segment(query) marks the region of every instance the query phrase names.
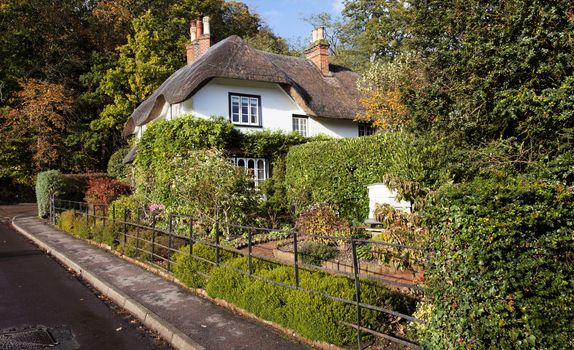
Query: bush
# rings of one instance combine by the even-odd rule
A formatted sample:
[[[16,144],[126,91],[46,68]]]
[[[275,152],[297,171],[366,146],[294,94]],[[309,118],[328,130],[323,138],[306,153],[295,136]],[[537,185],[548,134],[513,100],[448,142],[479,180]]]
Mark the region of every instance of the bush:
[[[574,197],[572,188],[556,182],[550,183],[520,179],[486,180],[478,179],[468,184],[447,186],[434,195],[425,211],[425,221],[430,230],[430,238],[435,252],[427,269],[428,286],[426,295],[432,305],[431,319],[423,334],[423,345],[435,349],[557,349],[574,348],[574,227]]]
[[[355,306],[334,301],[319,295],[299,290],[295,290],[253,279],[225,267],[219,267],[212,270],[207,286],[207,291],[210,296],[224,299],[260,317],[277,323],[294,330],[309,339],[323,341],[343,345],[356,341],[356,334],[354,330],[340,324],[339,321],[355,322],[356,314]],[[300,270],[301,287],[322,292],[334,296],[351,300],[354,298],[355,289],[353,280],[343,277],[336,277],[323,273]],[[413,302],[400,294],[380,286],[363,282],[361,298],[363,302],[404,312],[412,312]],[[292,266],[273,266],[268,263],[261,263],[254,268],[257,275],[280,283],[295,284]],[[382,331],[389,331],[392,327],[393,318],[385,314],[363,309],[363,326]],[[238,258],[227,262],[230,266],[241,269],[246,269],[247,258]]]
[[[181,247],[172,257],[173,263],[173,270],[174,276],[187,286],[193,288],[205,288],[207,279],[204,275],[208,275],[214,265],[201,261],[190,256],[189,245]],[[197,256],[210,261],[215,262],[216,258],[216,252],[215,247],[202,244],[193,244],[193,255]]]
[[[337,256],[338,252],[337,248],[319,242],[311,241],[304,241],[298,251],[298,255],[303,263],[311,264],[320,266],[322,261],[326,261],[332,259]]]
[[[120,149],[113,153],[108,161],[107,168],[107,175],[113,178],[122,180],[128,178],[129,174],[129,166],[123,164],[123,160],[125,156],[129,153],[130,147],[120,148]]]
[[[38,173],[36,181],[36,197],[38,208],[38,215],[41,217],[47,217],[49,214],[51,196],[64,190],[65,184],[62,174],[57,170],[50,170]]]
[[[367,137],[340,139],[318,142],[314,142],[292,147],[287,156],[286,179],[287,194],[290,204],[299,213],[305,208],[315,203],[325,202],[335,204],[339,209],[342,217],[363,222],[368,213],[368,199],[367,186],[373,183],[387,182],[388,176],[393,175],[393,188],[397,188],[401,194],[411,201],[416,196],[421,196],[422,190],[438,181],[438,172],[431,172],[428,168],[435,169],[434,160],[430,155],[433,145],[429,142],[416,136],[405,133],[386,133]],[[409,186],[402,186],[403,182],[397,180],[407,181]]]
[[[131,191],[129,185],[117,180],[104,177],[97,178],[91,178],[88,183],[88,187],[85,194],[85,199],[88,204],[98,204],[109,205],[112,201],[121,196],[129,194]]]
[[[113,207],[115,211],[115,218],[118,220],[123,220],[125,210],[128,210],[128,220],[136,221],[137,217],[137,211],[139,210],[143,213],[147,203],[142,195],[135,193],[137,194],[126,195],[120,196],[110,203],[108,207],[108,217],[112,220],[114,214],[111,207]]]
[[[80,202],[84,202],[85,195],[90,179],[105,176],[105,175],[98,173],[90,173],[86,174],[63,174],[63,178],[65,185],[65,187],[59,197],[67,200]]]
[[[350,237],[351,233],[350,225],[343,220],[340,219],[335,209],[331,206],[325,203],[318,203],[308,208],[301,213],[296,223],[296,227],[301,233],[305,234],[323,236]],[[313,237],[309,237],[310,240],[326,244],[333,244],[334,240],[327,238]]]

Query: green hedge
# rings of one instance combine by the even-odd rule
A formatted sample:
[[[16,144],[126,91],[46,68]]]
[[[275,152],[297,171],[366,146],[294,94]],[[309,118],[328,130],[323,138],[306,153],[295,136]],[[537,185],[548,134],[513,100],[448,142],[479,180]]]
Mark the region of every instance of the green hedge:
[[[296,331],[308,339],[319,340],[341,345],[352,344],[356,339],[356,333],[351,329],[340,324],[339,321],[347,321],[353,324],[356,320],[356,311],[355,306],[334,301],[319,295],[272,284],[246,276],[225,266],[217,267],[189,256],[189,246],[184,246],[173,257],[173,270],[176,277],[188,286],[205,288],[210,296],[223,299],[266,320],[272,321]],[[325,273],[308,271],[300,269],[300,287],[318,291],[337,297],[353,300],[355,291],[354,281],[348,278],[333,276]],[[364,281],[361,285],[363,302],[410,314],[414,309],[414,301],[398,292]],[[254,258],[252,262],[255,275],[281,283],[295,285],[294,272],[292,267],[266,261]],[[363,309],[363,325],[381,331],[390,331],[393,325],[394,318],[382,313]],[[230,267],[247,271],[247,258],[230,252],[222,251],[221,259],[224,264]],[[215,262],[215,248],[201,244],[194,244],[193,254]]]
[[[427,295],[431,308],[431,321],[423,335],[425,347],[436,349],[559,349],[574,348],[574,199],[572,188],[556,182],[550,183],[522,179],[500,180],[478,180],[468,184],[447,186],[435,194],[425,210],[425,221],[430,230],[432,246],[436,251],[427,269],[428,286]]]
[[[249,277],[225,267],[215,267],[211,272],[207,285],[207,291],[210,296],[223,299],[266,320],[272,321],[294,330],[306,338],[342,345],[350,344],[356,342],[356,332],[338,322],[343,321],[356,323],[356,306],[335,301],[314,293],[287,288]],[[322,292],[332,296],[353,300],[355,295],[354,281],[345,277],[339,277],[319,272],[300,270],[300,283],[301,287]],[[397,292],[363,281],[361,285],[361,298],[362,302],[406,313],[412,312],[414,301]],[[260,277],[291,285],[295,284],[293,267],[275,264],[254,259],[254,273]],[[363,326],[385,332],[390,331],[393,327],[394,318],[380,312],[362,309]],[[247,258],[242,257],[225,262],[230,266],[247,271]]]
[[[406,185],[402,194],[408,196],[416,196],[422,187],[432,185],[437,181],[439,172],[432,170],[439,168],[434,163],[437,157],[431,157],[434,146],[428,141],[406,133],[386,133],[367,137],[340,139],[309,143],[291,148],[287,156],[286,175],[286,184],[289,201],[298,213],[311,204],[325,202],[336,205],[339,209],[342,217],[361,221],[368,216],[368,198],[367,185],[384,182],[388,175],[410,182],[410,189]]]
[[[50,200],[51,196],[57,193],[61,193],[65,187],[63,176],[58,170],[50,170],[38,173],[36,180],[36,199],[38,207],[38,215],[41,217],[47,217],[50,209]]]
[[[113,153],[108,161],[107,168],[107,176],[118,179],[125,179],[129,177],[129,168],[127,165],[123,164],[123,160],[125,156],[130,152],[130,147],[120,148],[120,149]]]

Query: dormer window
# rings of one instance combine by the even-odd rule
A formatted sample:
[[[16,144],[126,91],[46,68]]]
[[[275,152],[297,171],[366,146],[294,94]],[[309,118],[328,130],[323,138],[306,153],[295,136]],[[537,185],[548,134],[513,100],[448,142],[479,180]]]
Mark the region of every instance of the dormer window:
[[[233,124],[243,126],[261,126],[261,96],[233,93],[229,93],[229,99],[230,119]]]

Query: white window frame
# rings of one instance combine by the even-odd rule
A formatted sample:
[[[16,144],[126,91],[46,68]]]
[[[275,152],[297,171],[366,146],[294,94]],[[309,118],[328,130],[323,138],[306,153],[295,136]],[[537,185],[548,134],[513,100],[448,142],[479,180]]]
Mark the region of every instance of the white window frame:
[[[297,131],[300,135],[304,137],[308,137],[309,136],[308,123],[308,118],[307,116],[299,115],[293,115],[292,119],[292,123],[293,131]]]
[[[256,186],[267,180],[269,177],[269,164],[266,158],[261,158],[237,157],[233,157],[232,161],[235,165],[239,167],[243,167],[247,173],[251,175]]]
[[[262,126],[261,110],[261,96],[257,95],[250,95],[232,92],[229,92],[229,120],[235,125],[241,126],[260,127]]]

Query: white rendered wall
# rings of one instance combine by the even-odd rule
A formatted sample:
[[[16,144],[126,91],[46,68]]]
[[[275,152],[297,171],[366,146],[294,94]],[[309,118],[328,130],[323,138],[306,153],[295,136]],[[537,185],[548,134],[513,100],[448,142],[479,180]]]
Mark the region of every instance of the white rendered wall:
[[[229,120],[229,93],[236,93],[252,95],[257,95],[261,97],[261,124],[263,129],[276,130],[280,130],[286,132],[292,131],[292,118],[293,114],[305,115],[304,111],[276,84],[259,82],[224,79],[217,78],[212,80],[202,88],[192,97],[193,115],[197,117],[206,118],[213,116],[223,116]],[[252,130],[260,130],[262,127],[248,127],[240,126],[239,129],[243,131]]]
[[[350,120],[342,120],[322,118],[308,118],[308,124],[309,136],[314,136],[319,134],[323,134],[332,137],[339,138],[346,137],[344,138],[354,137],[358,137],[358,124]]]
[[[237,126],[239,130],[243,131],[267,129],[272,130],[280,130],[284,132],[293,132],[292,118],[294,114],[301,115],[307,115],[279,85],[271,83],[215,78],[200,89],[190,98],[178,104],[165,104],[157,120],[165,119],[170,120],[182,114],[191,114],[200,118],[208,118],[212,116],[222,116],[229,120],[229,93],[235,93],[261,96],[261,127]],[[307,121],[308,137],[322,134],[337,138],[358,136],[358,124],[350,120],[341,120],[309,117]]]

